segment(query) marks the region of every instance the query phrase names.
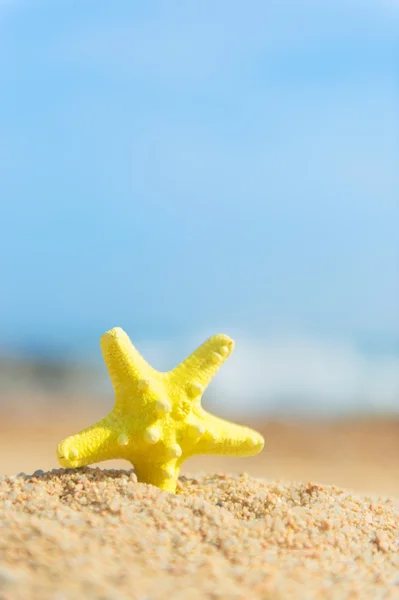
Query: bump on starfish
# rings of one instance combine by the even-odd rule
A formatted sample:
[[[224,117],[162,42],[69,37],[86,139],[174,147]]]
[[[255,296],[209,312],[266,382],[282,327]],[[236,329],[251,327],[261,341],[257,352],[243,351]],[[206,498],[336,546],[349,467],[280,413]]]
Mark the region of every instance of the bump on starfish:
[[[157,486],[166,491],[175,493],[177,481],[182,463],[190,457],[199,454],[215,454],[235,456],[251,456],[257,454],[263,449],[264,439],[259,433],[249,428],[226,421],[210,414],[202,408],[200,400],[204,391],[223,363],[233,351],[234,343],[228,336],[221,334],[211,337],[179,365],[168,373],[158,372],[148,364],[133,345],[125,332],[119,328],[113,328],[101,337],[101,349],[115,392],[115,405],[109,414],[97,423],[62,441],[57,448],[58,461],[64,468],[76,468],[111,459],[120,458],[131,461],[139,481]]]

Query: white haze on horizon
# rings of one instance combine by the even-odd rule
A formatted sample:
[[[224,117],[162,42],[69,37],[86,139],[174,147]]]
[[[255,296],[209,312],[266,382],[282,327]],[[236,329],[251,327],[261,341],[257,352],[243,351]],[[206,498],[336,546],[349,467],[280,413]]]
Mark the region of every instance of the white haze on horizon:
[[[377,414],[384,415],[399,415],[399,354],[391,353],[368,354],[349,342],[299,335],[295,336],[278,334],[257,339],[237,333],[231,335],[236,343],[234,352],[221,368],[205,393],[203,403],[205,407],[222,416],[266,416],[321,417]],[[23,362],[13,370],[5,363],[0,371],[1,392],[0,406],[17,408],[32,404],[31,397],[46,397],[56,403],[58,397],[77,398],[80,406],[83,400],[89,404],[100,400],[111,407],[113,400],[112,387],[98,347],[90,355],[95,360],[89,361],[83,356],[58,378],[57,374],[50,382],[35,376]],[[193,335],[184,339],[144,342],[136,341],[130,331],[128,332],[139,351],[151,365],[160,370],[169,370],[179,363],[208,337],[210,333]]]
[[[236,346],[233,353],[220,370],[205,393],[204,399],[211,398],[212,405],[224,413],[245,414],[292,414],[300,416],[329,416],[375,413],[390,414],[399,413],[399,354],[369,355],[350,343],[303,336],[273,336],[269,338],[257,339],[235,335]],[[177,348],[174,343],[140,343],[140,350],[150,363],[161,369],[168,369],[179,362],[208,336],[193,336]]]

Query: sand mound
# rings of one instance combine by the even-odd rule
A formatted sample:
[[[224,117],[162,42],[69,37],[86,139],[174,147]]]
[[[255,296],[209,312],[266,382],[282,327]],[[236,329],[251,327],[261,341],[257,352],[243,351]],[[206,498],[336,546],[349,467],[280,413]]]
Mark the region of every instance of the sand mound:
[[[391,500],[355,497],[338,488],[311,484],[282,484],[253,479],[245,475],[234,477],[215,475],[195,478],[180,477],[178,495],[169,494],[144,484],[138,484],[134,472],[92,469],[78,471],[60,470],[28,476],[0,476],[0,599],[5,600],[73,600],[93,598],[105,600],[154,600],[167,598],[171,600],[261,598],[274,600],[319,598],[399,598],[399,510]]]

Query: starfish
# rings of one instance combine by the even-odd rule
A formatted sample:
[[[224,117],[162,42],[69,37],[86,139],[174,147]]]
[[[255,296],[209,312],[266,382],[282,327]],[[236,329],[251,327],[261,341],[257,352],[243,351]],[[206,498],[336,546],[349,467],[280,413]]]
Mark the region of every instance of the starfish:
[[[231,423],[208,413],[200,406],[203,392],[222,364],[231,354],[235,343],[227,335],[219,334],[210,338],[174,369],[166,373],[158,372],[147,363],[134,346],[125,332],[118,327],[105,333],[101,338],[101,349],[115,392],[115,405],[111,412],[97,423],[62,441],[57,448],[57,455],[60,465],[66,468],[76,468],[111,459],[119,458],[129,460],[134,467],[138,481],[154,485],[166,491],[175,493],[178,476],[182,463],[189,457],[199,454],[212,454],[236,456],[254,456],[263,449],[264,439],[260,434],[250,428]]]

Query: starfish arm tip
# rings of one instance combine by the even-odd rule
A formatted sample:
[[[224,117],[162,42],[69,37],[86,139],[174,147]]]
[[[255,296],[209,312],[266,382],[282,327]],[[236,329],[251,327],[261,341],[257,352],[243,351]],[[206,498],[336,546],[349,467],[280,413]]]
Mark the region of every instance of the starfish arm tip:
[[[189,395],[195,397],[200,396],[225,361],[231,354],[234,348],[234,342],[229,336],[220,333],[211,337],[202,344],[196,350],[174,369],[170,373],[170,379],[181,386],[185,385]]]
[[[264,449],[265,441],[262,435],[257,432],[253,430],[250,439],[250,445],[252,446],[253,454],[254,455],[258,454]]]
[[[100,345],[102,346],[105,344],[109,343],[110,341],[114,341],[120,339],[126,339],[127,335],[125,331],[120,327],[114,327],[103,334],[100,339]]]
[[[206,344],[210,346],[214,352],[218,354],[223,360],[229,357],[232,353],[234,349],[235,345],[234,340],[227,335],[222,333],[220,333],[210,337]]]

